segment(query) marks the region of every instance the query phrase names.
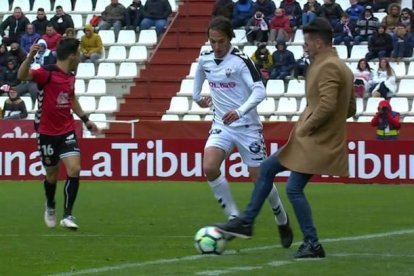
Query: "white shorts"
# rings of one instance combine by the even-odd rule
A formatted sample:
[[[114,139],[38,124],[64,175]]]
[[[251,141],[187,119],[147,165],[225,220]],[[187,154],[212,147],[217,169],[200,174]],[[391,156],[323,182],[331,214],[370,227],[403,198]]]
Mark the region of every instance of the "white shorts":
[[[231,154],[236,147],[241,156],[242,159],[245,164],[250,167],[256,167],[260,166],[260,163],[266,159],[266,150],[264,142],[263,130],[260,128],[251,128],[242,126],[238,127],[230,127],[218,124],[214,124],[210,130],[210,134],[204,148],[212,147],[216,147],[225,151],[227,155]]]

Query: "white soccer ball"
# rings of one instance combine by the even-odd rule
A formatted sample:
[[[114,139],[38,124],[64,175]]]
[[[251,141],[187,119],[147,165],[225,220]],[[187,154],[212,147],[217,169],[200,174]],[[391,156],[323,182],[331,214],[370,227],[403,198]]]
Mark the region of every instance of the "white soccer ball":
[[[224,252],[226,241],[224,237],[223,233],[219,232],[217,228],[212,226],[207,226],[198,230],[194,238],[195,244],[194,242],[195,247],[200,254],[214,254],[219,255]]]

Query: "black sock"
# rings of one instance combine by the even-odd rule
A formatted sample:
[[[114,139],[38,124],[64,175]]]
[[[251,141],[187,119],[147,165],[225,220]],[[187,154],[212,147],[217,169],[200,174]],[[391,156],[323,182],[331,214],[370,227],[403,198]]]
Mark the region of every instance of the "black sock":
[[[72,215],[72,210],[77,194],[79,186],[79,177],[67,177],[65,184],[64,191],[64,217],[66,217]]]
[[[55,209],[55,197],[56,187],[56,183],[49,183],[45,178],[44,183],[44,188],[47,201],[47,207]]]

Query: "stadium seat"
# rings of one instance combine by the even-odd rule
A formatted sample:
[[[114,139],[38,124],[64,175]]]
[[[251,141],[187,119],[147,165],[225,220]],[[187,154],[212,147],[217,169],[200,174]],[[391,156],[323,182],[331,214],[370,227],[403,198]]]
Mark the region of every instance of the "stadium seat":
[[[101,113],[112,113],[116,111],[117,109],[117,100],[115,96],[101,96],[99,99],[98,108],[97,106],[96,112]]]
[[[25,102],[25,104],[27,112],[29,112],[33,111],[33,105],[34,107],[32,100],[30,96],[23,96],[19,97]]]
[[[371,122],[373,117],[374,116],[359,116],[356,121],[357,122],[365,123],[367,122]]]
[[[211,113],[211,108],[206,108],[200,107],[197,103],[193,101],[191,105],[191,107],[189,111],[188,110],[188,114],[192,114],[205,115]]]
[[[89,96],[102,96],[106,94],[106,81],[103,79],[91,79],[88,84],[88,87],[86,91],[86,95]]]
[[[33,13],[29,13],[25,14],[26,18],[30,21],[28,22],[34,22],[32,21],[36,20],[37,15]]]
[[[74,86],[75,94],[76,95],[78,96],[81,95],[85,94],[86,91],[85,86],[85,81],[82,79],[76,79],[75,82]]]
[[[172,10],[172,12],[176,12],[177,10],[177,4],[176,0],[169,0],[170,5]]]
[[[414,78],[414,62],[410,62],[408,67],[407,74],[404,78]]]
[[[92,63],[79,63],[76,73],[76,78],[80,78],[87,79],[93,78],[95,75],[95,65]]]
[[[105,62],[120,62],[124,61],[127,57],[126,49],[125,46],[124,46],[113,45],[109,47],[109,51],[107,56],[105,60]]]
[[[140,31],[139,38],[137,44],[140,45],[149,46],[151,47],[157,43],[157,35],[155,30],[154,29],[151,29],[147,30],[142,30]]]
[[[179,121],[179,116],[175,114],[164,114],[163,116],[162,114],[161,121]]]
[[[177,94],[177,96],[188,96],[186,97],[192,96],[192,93],[194,84],[194,80],[192,79],[183,79],[181,82],[180,89]]]
[[[93,113],[89,115],[89,119],[96,124],[99,129],[107,129],[108,127],[107,119],[107,115],[103,113]]]
[[[363,113],[364,109],[364,100],[361,98],[356,98],[356,112],[355,116],[358,116]]]
[[[80,96],[78,99],[80,105],[84,112],[89,113],[95,112],[96,108],[96,100],[94,96]]]
[[[287,50],[291,51],[293,53],[295,60],[296,60],[300,59],[303,55],[303,46],[301,45],[288,45],[287,48]]]
[[[196,114],[186,114],[184,115],[182,120],[185,121],[201,121],[201,116]]]
[[[299,80],[293,79],[288,82],[287,90],[285,94],[286,97],[301,97],[305,96],[305,80]]]
[[[405,76],[406,76],[406,66],[404,62],[390,62],[390,66],[394,69],[395,74],[397,78],[401,78]]]
[[[290,120],[291,122],[295,122],[299,120],[299,116],[297,115],[293,115],[295,116],[292,116]]]
[[[109,4],[110,3],[106,0],[97,0],[96,4],[95,9],[94,11],[100,13],[102,13]]]
[[[369,115],[371,116],[375,114],[378,110],[378,105],[381,100],[383,100],[383,98],[368,98],[367,103],[365,110],[365,111],[361,114],[365,116]]]
[[[49,0],[35,0],[33,6],[32,11],[37,11],[39,7],[40,8],[43,8],[45,11],[47,13],[51,11],[51,1]],[[30,22],[32,22],[31,20]]]
[[[79,29],[83,29],[84,25],[83,20],[83,18],[81,14],[72,14],[71,12],[71,16],[74,24],[74,28],[77,30]]]
[[[266,97],[257,107],[257,111],[259,115],[270,115],[274,113],[276,108],[274,99],[270,97]]]
[[[378,18],[379,22],[382,22],[383,18],[388,14],[385,12],[374,12],[373,15]]]
[[[3,110],[4,104],[4,103],[8,98],[8,96],[0,96],[0,106]]]
[[[406,123],[414,123],[414,116],[406,116],[403,118],[403,122]]]
[[[404,115],[408,113],[409,111],[409,103],[407,98],[405,97],[394,97],[390,99],[390,104],[393,110],[400,113],[402,115]]]
[[[133,30],[121,30],[119,33],[117,43],[117,45],[131,46],[135,44],[136,42],[136,32]]]
[[[195,77],[195,73],[197,69],[198,65],[198,62],[193,62],[191,65],[189,73],[186,77],[186,78],[190,78],[191,79]]]
[[[398,90],[396,94],[396,96],[414,97],[414,79],[401,79],[398,86]]]
[[[115,63],[109,62],[103,62],[99,64],[98,71],[96,77],[97,78],[110,79],[114,79],[116,76],[116,67]]]
[[[212,121],[214,118],[214,114],[208,114],[204,117],[204,121]]]
[[[294,40],[293,38],[293,43],[302,45],[303,43],[304,45],[304,37],[302,29],[298,29],[295,31]]]
[[[244,28],[242,29],[235,29],[234,31],[234,35],[236,35],[232,38],[231,43],[233,45],[241,46],[246,44],[248,41],[247,42],[246,32]]]
[[[12,6],[11,11],[13,12],[15,7],[20,7],[23,12],[26,13],[29,11],[30,11],[30,5],[28,0],[14,0]],[[7,5],[6,1],[4,0],[2,5]]]
[[[100,35],[102,42],[104,46],[109,46],[115,44],[115,35],[113,30],[99,30],[98,34]]]
[[[3,20],[2,20],[3,22],[5,18],[4,16],[10,12],[9,7],[9,5],[7,4],[5,5],[0,5],[0,13],[3,14]]]
[[[127,60],[133,62],[143,62],[147,60],[148,56],[148,52],[146,47],[144,46],[135,46],[135,45],[130,47],[128,58]]]
[[[175,96],[173,97],[172,97],[169,108],[166,112],[168,114],[184,114],[188,112],[189,108],[189,103],[187,97],[179,97]]]
[[[62,6],[63,10],[68,13],[68,12],[72,11],[72,7],[71,0],[55,0],[55,2],[54,7],[56,8],[58,6]],[[81,1],[86,1],[84,0],[78,0]],[[24,0],[26,1],[28,0]]]
[[[116,79],[132,79],[137,76],[138,72],[136,63],[132,62],[123,62],[120,64],[118,76],[117,74]]]
[[[277,110],[273,113],[276,115],[293,115],[297,113],[297,103],[296,98],[292,97],[283,97],[279,98]]]
[[[34,120],[35,118],[35,113],[28,113],[26,118],[24,119],[27,120]]]
[[[352,61],[357,61],[363,58],[364,58],[368,51],[368,46],[366,45],[353,45],[351,52],[350,59]]]
[[[349,0],[336,0],[335,2],[340,5],[343,11],[347,11],[345,10],[348,9],[350,7],[350,3]]]
[[[301,101],[300,99],[299,110],[298,109],[297,114],[301,114],[303,112],[307,105],[307,101],[306,97],[302,97]]]
[[[77,30],[76,33],[76,37],[79,41],[84,34],[84,31],[82,30]]]
[[[284,94],[285,90],[285,85],[283,80],[279,80],[269,79],[266,84],[266,96],[269,97],[274,97],[278,98]]]
[[[93,10],[92,1],[89,0],[85,1],[80,0],[75,2],[74,12],[79,12],[77,13],[85,14],[89,13]],[[89,22],[88,20],[87,22]]]
[[[252,57],[255,52],[257,48],[257,46],[251,45],[245,45],[242,50],[245,55],[249,57]]]
[[[269,121],[275,122],[276,121],[281,121],[285,122],[288,121],[287,117],[283,115],[271,115],[268,120]]]
[[[346,46],[347,45],[334,45],[334,47],[335,47],[339,57],[342,60],[346,60],[348,57],[348,50]]]

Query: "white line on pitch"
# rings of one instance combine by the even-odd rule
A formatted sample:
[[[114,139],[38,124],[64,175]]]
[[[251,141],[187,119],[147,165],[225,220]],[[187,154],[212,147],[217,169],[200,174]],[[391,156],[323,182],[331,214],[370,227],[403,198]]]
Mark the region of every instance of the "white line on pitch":
[[[151,265],[165,264],[172,263],[197,260],[202,258],[211,257],[207,255],[192,255],[178,258],[164,259],[159,259],[157,260],[123,264],[119,265],[99,267],[100,268],[93,268],[81,270],[73,272],[66,272],[51,274],[48,276],[66,276],[88,274],[98,273],[112,271],[121,270],[130,268],[141,267]],[[373,234],[345,237],[334,238],[324,239],[320,241],[323,243],[339,242],[346,241],[365,240],[399,235],[410,234],[414,233],[414,229],[407,229],[403,230],[395,231]],[[281,246],[277,245],[273,245],[271,246],[266,246],[250,248],[242,249],[238,251],[242,252],[246,252],[266,250],[276,248]],[[237,253],[233,250],[226,253],[233,254]]]

